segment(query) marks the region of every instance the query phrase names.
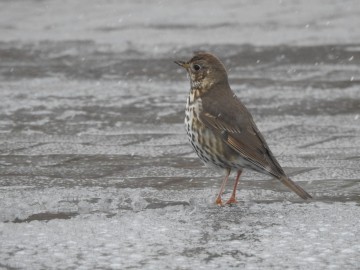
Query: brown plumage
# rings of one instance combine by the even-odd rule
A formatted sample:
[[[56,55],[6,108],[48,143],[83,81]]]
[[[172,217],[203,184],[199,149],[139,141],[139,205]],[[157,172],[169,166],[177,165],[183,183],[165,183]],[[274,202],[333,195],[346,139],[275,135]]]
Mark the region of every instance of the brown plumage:
[[[229,86],[227,73],[225,67],[217,57],[207,52],[200,52],[195,54],[193,58],[186,62],[180,61],[176,61],[177,64],[186,69],[190,77],[191,90],[187,101],[185,123],[189,139],[194,149],[202,161],[207,164],[226,169],[226,176],[221,186],[219,194],[216,201],[217,204],[222,204],[221,196],[223,192],[231,170],[234,169],[238,172],[233,191],[231,196],[227,203],[232,203],[237,202],[235,198],[237,185],[243,168],[249,168],[275,177],[299,196],[304,199],[312,198],[309,194],[299,186],[287,177],[285,173],[271,152],[264,138],[255,124],[251,115],[247,109],[236,96]]]

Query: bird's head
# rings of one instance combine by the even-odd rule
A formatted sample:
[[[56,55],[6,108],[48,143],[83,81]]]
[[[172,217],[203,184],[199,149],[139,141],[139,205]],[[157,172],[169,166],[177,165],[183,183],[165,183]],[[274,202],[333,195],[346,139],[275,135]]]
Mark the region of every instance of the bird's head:
[[[206,52],[198,52],[188,61],[175,61],[175,63],[184,68],[185,68],[189,75],[190,79],[191,88],[194,90],[200,90],[201,92],[209,90],[214,85],[220,83],[227,83],[228,79],[226,69],[222,63],[217,57],[210,53]]]

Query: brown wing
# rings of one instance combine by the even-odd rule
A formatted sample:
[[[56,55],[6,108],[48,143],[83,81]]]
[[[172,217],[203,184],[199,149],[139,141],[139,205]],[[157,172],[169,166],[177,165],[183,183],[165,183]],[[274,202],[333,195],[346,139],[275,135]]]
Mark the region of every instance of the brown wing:
[[[213,96],[203,96],[202,101],[203,111],[200,116],[201,121],[209,128],[219,135],[225,143],[233,149],[243,158],[254,165],[258,171],[272,175],[276,177],[285,185],[302,198],[306,200],[313,197],[284,174],[283,170],[271,152],[265,140],[253,121],[252,117],[246,108],[230,90],[222,94]],[[224,98],[227,94],[226,103]]]
[[[252,117],[244,105],[237,99],[235,95],[231,95],[231,99],[227,98],[225,104],[225,100],[223,97],[213,98],[203,97],[202,101],[203,107],[203,111],[200,117],[201,121],[209,128],[220,135],[225,143],[237,152],[240,156],[253,164],[257,168],[264,173],[268,173],[279,178],[285,174],[281,167],[271,152],[265,140],[253,121]]]

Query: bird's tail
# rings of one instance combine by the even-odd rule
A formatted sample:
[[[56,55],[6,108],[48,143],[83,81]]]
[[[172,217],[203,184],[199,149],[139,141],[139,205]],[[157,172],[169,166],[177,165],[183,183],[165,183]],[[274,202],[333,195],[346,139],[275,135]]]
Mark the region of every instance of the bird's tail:
[[[302,188],[294,182],[289,178],[287,176],[283,176],[279,178],[280,181],[290,189],[294,192],[300,197],[305,200],[310,199],[313,197],[309,194]]]

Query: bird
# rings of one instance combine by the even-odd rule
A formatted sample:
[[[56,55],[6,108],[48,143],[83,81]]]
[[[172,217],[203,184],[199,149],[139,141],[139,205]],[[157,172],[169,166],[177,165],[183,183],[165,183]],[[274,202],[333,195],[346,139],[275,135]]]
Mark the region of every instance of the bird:
[[[186,70],[190,81],[190,91],[187,99],[185,113],[185,128],[190,143],[200,159],[208,166],[225,170],[225,175],[215,202],[218,205],[223,206],[222,196],[232,170],[237,172],[232,194],[225,204],[232,204],[237,203],[236,196],[237,187],[244,169],[250,169],[277,178],[282,183],[304,200],[311,199],[311,195],[288,177],[274,156],[264,138],[255,123],[251,114],[230,87],[227,72],[225,67],[218,57],[211,52],[195,52],[190,61],[173,61],[178,65]]]

